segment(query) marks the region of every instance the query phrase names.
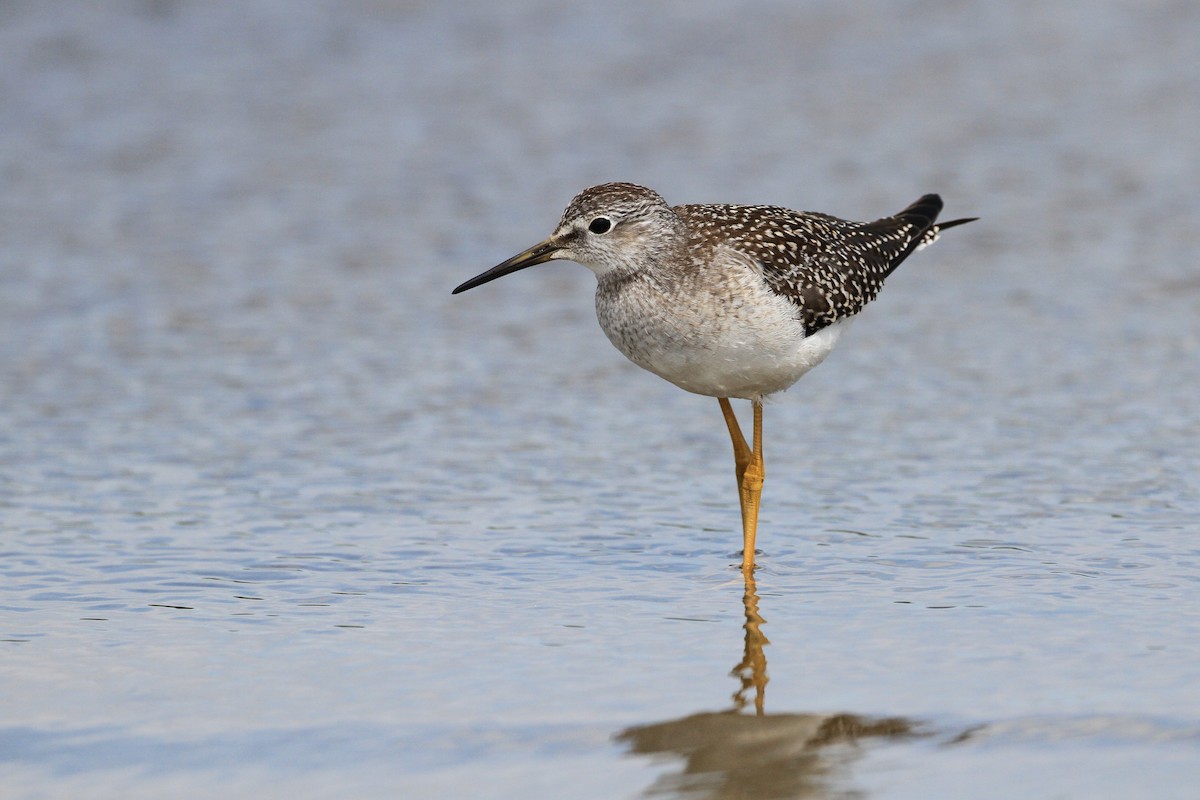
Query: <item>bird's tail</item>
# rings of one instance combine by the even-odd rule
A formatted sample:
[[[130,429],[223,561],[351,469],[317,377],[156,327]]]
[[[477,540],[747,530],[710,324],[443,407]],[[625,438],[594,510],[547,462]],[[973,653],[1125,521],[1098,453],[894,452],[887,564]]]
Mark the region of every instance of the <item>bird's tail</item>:
[[[914,226],[920,233],[906,243],[901,251],[893,256],[888,269],[888,274],[910,255],[936,241],[942,230],[970,222],[977,218],[965,218],[936,224],[936,220],[943,207],[943,203],[939,195],[930,193],[923,196],[895,215],[868,223],[866,227],[885,233],[893,231],[900,227]]]
[[[938,223],[934,226],[940,231],[978,220],[978,217],[973,217],[969,218],[962,218],[954,220]]]
[[[978,220],[978,217],[962,218],[931,225],[925,232],[921,238],[914,251],[919,250],[935,242],[939,237],[941,232],[947,229]]]
[[[910,252],[915,252],[933,243],[938,239],[941,232],[947,229],[974,221],[979,218],[963,218],[940,223],[936,223],[936,219],[943,207],[943,202],[938,194],[926,194],[892,218],[913,224],[924,231],[914,244]]]

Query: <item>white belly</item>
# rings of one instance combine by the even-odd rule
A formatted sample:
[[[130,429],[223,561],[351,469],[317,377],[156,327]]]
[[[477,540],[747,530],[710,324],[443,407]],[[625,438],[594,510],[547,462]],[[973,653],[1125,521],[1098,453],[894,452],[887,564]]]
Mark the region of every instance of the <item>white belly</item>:
[[[758,280],[708,294],[695,292],[692,286],[673,292],[641,284],[627,286],[620,293],[597,292],[597,316],[609,340],[633,362],[688,391],[708,396],[755,399],[786,389],[825,358],[837,342],[846,321],[838,322],[806,338],[793,303],[772,293]]]

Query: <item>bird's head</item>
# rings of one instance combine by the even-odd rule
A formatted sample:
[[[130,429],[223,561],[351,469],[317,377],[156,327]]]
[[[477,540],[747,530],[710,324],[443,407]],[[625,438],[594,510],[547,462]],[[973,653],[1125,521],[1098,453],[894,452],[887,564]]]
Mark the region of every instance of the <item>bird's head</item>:
[[[452,293],[458,293],[527,267],[557,259],[571,260],[586,266],[599,276],[615,270],[635,270],[649,268],[668,257],[683,239],[683,223],[662,197],[650,189],[632,183],[608,183],[588,188],[575,197],[567,207],[555,232],[543,241],[460,285]]]

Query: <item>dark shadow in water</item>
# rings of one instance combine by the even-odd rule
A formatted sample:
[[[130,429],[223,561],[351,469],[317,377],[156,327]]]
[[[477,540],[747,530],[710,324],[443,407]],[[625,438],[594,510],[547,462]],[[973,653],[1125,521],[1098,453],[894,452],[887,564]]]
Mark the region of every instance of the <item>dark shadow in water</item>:
[[[854,744],[865,738],[908,738],[919,735],[913,721],[901,718],[870,718],[852,714],[765,713],[765,691],[768,680],[764,646],[769,644],[761,629],[765,622],[758,610],[759,600],[754,579],[747,576],[744,595],[745,629],[743,657],[731,673],[741,684],[733,696],[733,709],[721,712],[702,712],[676,720],[628,728],[615,736],[635,754],[681,756],[685,761],[682,771],[664,775],[645,791],[647,795],[695,798],[827,798],[854,795],[833,774],[854,758]],[[752,689],[755,715],[745,714]]]

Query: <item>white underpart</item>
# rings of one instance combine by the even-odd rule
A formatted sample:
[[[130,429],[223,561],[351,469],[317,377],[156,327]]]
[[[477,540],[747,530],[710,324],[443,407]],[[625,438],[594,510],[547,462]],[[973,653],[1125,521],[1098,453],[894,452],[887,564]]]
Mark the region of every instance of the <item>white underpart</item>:
[[[597,293],[597,313],[601,326],[612,343],[636,364],[686,390],[706,396],[757,399],[786,389],[827,357],[842,333],[842,320],[806,337],[794,303],[768,289],[756,267],[732,250],[721,254],[708,273],[709,281],[650,284],[634,282],[616,295],[602,290]],[[709,282],[717,274],[723,280]]]
[[[779,298],[788,308],[771,308],[777,304],[757,305],[755,319],[726,319],[720,330],[714,330],[701,346],[647,348],[635,358],[633,354],[625,353],[637,364],[688,391],[708,396],[756,399],[785,390],[827,357],[840,337],[845,322],[838,322],[806,337],[790,303]]]

